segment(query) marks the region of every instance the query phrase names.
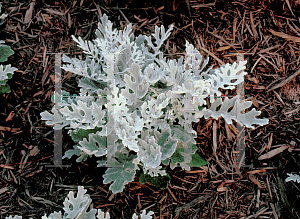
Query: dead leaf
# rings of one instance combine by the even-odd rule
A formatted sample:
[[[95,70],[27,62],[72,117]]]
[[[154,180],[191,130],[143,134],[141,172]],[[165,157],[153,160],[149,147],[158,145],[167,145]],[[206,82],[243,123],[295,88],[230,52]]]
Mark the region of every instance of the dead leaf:
[[[8,122],[6,121],[11,121],[15,114],[14,111],[11,111],[9,115],[8,116],[5,121]]]
[[[38,92],[33,95],[33,97],[34,97],[44,94],[44,91],[42,90]]]
[[[223,186],[226,184],[226,181],[224,181],[218,186],[217,191],[219,192],[223,192],[228,190],[228,188]]]
[[[43,9],[52,14],[61,15],[59,16],[64,16],[65,14],[61,12],[51,9]]]
[[[52,17],[46,14],[43,14],[45,20],[52,26],[53,26],[53,22],[52,24],[51,19]]]
[[[54,75],[51,75],[49,76],[52,82],[55,83]]]
[[[40,151],[36,145],[30,152],[29,156],[36,156],[39,152]]]
[[[6,30],[11,32],[15,32],[17,28],[17,26],[14,26],[11,25],[7,26]]]
[[[288,145],[284,145],[278,148],[268,152],[265,154],[262,155],[257,159],[260,160],[268,159],[280,153],[291,146]]]
[[[7,187],[2,188],[0,190],[0,194],[4,193],[9,190]]]
[[[259,82],[259,80],[254,77],[248,77],[248,80],[252,81],[256,84],[260,83]]]
[[[259,108],[259,103],[255,100],[257,99],[251,99],[253,105],[257,108]]]
[[[259,181],[251,174],[249,174],[249,179],[261,189],[263,189],[263,187]]]
[[[34,7],[35,0],[33,0],[30,4],[30,6],[28,10],[26,12],[24,20],[24,23],[29,23],[30,22],[32,18],[32,14]]]

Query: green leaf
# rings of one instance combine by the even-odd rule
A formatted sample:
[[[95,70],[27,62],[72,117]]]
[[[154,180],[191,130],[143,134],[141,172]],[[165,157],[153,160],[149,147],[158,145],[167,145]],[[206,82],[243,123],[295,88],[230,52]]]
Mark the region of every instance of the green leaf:
[[[184,130],[185,129],[181,126],[171,126],[171,132],[174,137],[180,140],[177,145],[176,149],[174,153],[171,157],[171,160],[172,164],[177,164],[179,163],[189,165],[188,163],[191,158],[192,160],[192,155],[196,153],[197,147],[196,142],[194,138],[196,137],[195,135]]]
[[[169,183],[171,179],[170,175],[167,172],[167,175],[163,176],[158,176],[152,177],[149,175],[142,172],[140,176],[139,181],[141,184],[145,184],[143,183],[148,182],[161,189],[167,188]],[[166,168],[161,168],[164,169]]]
[[[161,159],[163,160],[170,157],[174,152],[175,152],[178,141],[178,139],[176,139],[172,138],[170,131],[171,132],[170,128],[169,127],[168,129],[162,130],[162,132],[161,133],[157,131],[154,132],[155,135],[155,139],[157,139],[157,143],[160,147],[161,145],[161,154],[162,152]]]
[[[77,148],[77,145],[74,145],[73,148],[75,149],[69,149],[69,150],[65,152],[65,154],[62,158],[62,159],[66,158],[70,159],[73,155],[79,156],[81,154],[81,150]]]
[[[86,154],[86,153],[81,151],[80,158],[79,156],[76,160],[76,162],[79,162],[86,161],[88,157],[91,157],[91,155]]]
[[[103,156],[98,160],[97,161],[98,164],[97,167],[102,167],[100,166],[106,165],[106,158],[107,157]]]
[[[191,156],[192,157],[192,161],[189,163],[187,164],[191,167],[199,167],[204,166],[208,164],[208,162],[201,157],[200,156],[198,153],[196,153]]]
[[[142,44],[143,44],[145,40],[145,36],[143,35],[139,35],[135,40],[135,42],[137,46],[137,48],[138,46],[141,51],[142,49]]]
[[[162,163],[167,166],[168,165],[169,165],[170,158],[166,158],[165,160],[162,160]]]
[[[10,93],[11,91],[10,86],[7,84],[3,85],[0,85],[0,94],[6,93]]]
[[[170,126],[171,128],[171,134],[175,137],[173,138],[179,139],[184,142],[187,142],[191,140],[196,141],[193,139],[197,137],[197,136],[191,133],[189,133],[185,130],[183,129],[185,128],[179,125],[172,125]]]
[[[73,155],[79,156],[76,160],[76,162],[79,162],[86,161],[88,157],[91,157],[91,155],[89,155],[86,153],[80,150],[77,145],[74,145],[73,148],[75,149],[69,149],[69,150],[65,152],[65,154],[62,158],[62,159],[66,158],[70,159]]]
[[[185,149],[181,148],[177,148],[173,155],[171,157],[171,162],[175,164],[177,163],[181,163],[184,162],[184,156],[179,152],[181,152]]]
[[[103,183],[105,184],[109,183],[113,181],[109,188],[112,192],[114,194],[121,192],[122,192],[126,184],[133,181],[136,173],[137,165],[133,163],[133,159],[137,157],[136,155],[132,155],[124,154],[120,152],[116,152],[116,157],[120,159],[117,160],[122,164],[117,164],[119,163],[115,161],[116,167],[112,167],[107,169],[105,174],[103,176],[104,180]],[[109,162],[108,165],[110,166]]]
[[[0,81],[0,85],[5,85],[7,83],[8,79],[3,79],[5,80]]]
[[[186,162],[184,158],[184,155],[188,155],[192,157],[197,149],[197,148],[196,144],[191,141],[187,142],[186,142],[181,145],[177,147],[174,153],[170,158],[171,158],[171,162],[174,164],[178,163],[182,163]],[[191,154],[186,154],[186,148],[188,151],[189,149]]]
[[[13,54],[14,54],[14,51],[9,47],[11,46],[4,45],[0,45],[0,62],[4,62],[8,60],[6,59]]]
[[[106,83],[100,83],[91,79],[86,77],[82,77],[79,82],[78,86],[81,87],[85,87],[83,88],[89,89],[95,92],[96,91],[99,89],[105,89],[105,87],[107,87]]]
[[[71,133],[72,140],[75,142],[83,141],[84,138],[89,139],[89,134],[92,133],[97,133],[95,132],[100,131],[103,129],[100,127],[95,127],[95,129],[89,129],[87,130],[81,129],[77,132],[73,131]]]

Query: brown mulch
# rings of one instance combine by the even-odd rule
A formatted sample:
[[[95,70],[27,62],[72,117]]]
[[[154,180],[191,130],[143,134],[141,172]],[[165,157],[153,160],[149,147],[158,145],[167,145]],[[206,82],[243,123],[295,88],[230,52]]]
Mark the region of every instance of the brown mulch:
[[[268,1],[190,1],[186,0],[142,1],[104,1],[100,3],[86,0],[76,1],[45,1],[23,2],[2,1],[2,13],[8,13],[7,22],[2,25],[0,38],[16,52],[5,64],[10,64],[18,69],[9,83],[13,92],[1,96],[0,109],[0,218],[12,215],[21,215],[25,218],[40,218],[55,211],[62,211],[63,202],[69,191],[76,191],[79,185],[85,186],[93,201],[93,206],[111,214],[112,218],[131,218],[134,212],[139,213],[144,209],[155,212],[155,218],[299,218],[299,205],[300,197],[299,184],[292,182],[285,182],[286,173],[300,173],[299,153],[300,101],[300,2],[296,0]],[[138,178],[126,186],[124,192],[114,195],[108,190],[109,185],[103,185],[102,175],[106,170],[102,168],[93,169],[96,165],[95,159],[89,159],[85,162],[76,163],[75,158],[63,160],[63,164],[72,164],[71,168],[50,168],[45,166],[53,164],[53,128],[48,126],[41,120],[40,113],[51,108],[51,96],[54,92],[54,55],[45,53],[71,53],[70,56],[78,57],[82,52],[72,40],[71,35],[80,36],[84,39],[93,39],[99,19],[105,12],[117,28],[124,28],[128,22],[134,23],[135,35],[153,33],[156,24],[167,26],[174,24],[173,32],[164,47],[164,52],[172,58],[184,51],[186,39],[206,56],[210,55],[210,63],[217,67],[225,63],[234,63],[237,59],[237,53],[243,53],[247,63],[247,74],[245,78],[245,99],[252,101],[254,108],[262,112],[259,118],[269,118],[269,124],[251,129],[245,129],[246,161],[251,167],[232,168],[236,141],[236,123],[229,125],[223,120],[203,119],[192,125],[198,134],[197,138],[198,152],[209,164],[201,168],[194,168],[190,171],[183,171],[180,167],[169,171],[171,181],[167,189],[159,189],[149,183],[140,184]],[[63,89],[73,92],[76,88],[76,81],[64,72]],[[64,151],[74,146],[65,129],[63,133]],[[234,90],[224,95],[235,95]]]

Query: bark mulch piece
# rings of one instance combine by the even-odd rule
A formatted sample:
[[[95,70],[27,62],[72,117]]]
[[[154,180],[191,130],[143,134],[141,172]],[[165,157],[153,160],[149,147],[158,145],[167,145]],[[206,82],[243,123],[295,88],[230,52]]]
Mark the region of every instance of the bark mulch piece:
[[[16,53],[6,62],[19,69],[8,82],[13,92],[1,96],[0,107],[0,166],[1,170],[0,187],[0,218],[15,215],[37,218],[55,211],[62,211],[63,202],[69,191],[77,191],[77,186],[83,185],[93,200],[93,207],[110,212],[112,218],[131,218],[134,212],[139,213],[144,209],[154,211],[157,218],[299,218],[299,185],[293,182],[285,182],[288,173],[299,173],[299,164],[300,94],[300,5],[299,1],[190,1],[186,0],[142,1],[103,1],[99,3],[87,0],[75,1],[43,1],[20,2],[2,1],[2,13],[8,13],[7,22],[2,25],[1,37]],[[94,169],[96,162],[92,159],[77,164],[74,157],[62,163],[73,165],[69,168],[49,168],[45,166],[53,164],[53,128],[46,126],[39,113],[52,108],[50,97],[54,92],[54,55],[49,53],[67,53],[73,57],[82,55],[81,51],[72,40],[71,35],[80,36],[85,40],[93,39],[99,19],[105,12],[117,28],[124,28],[128,22],[134,23],[135,35],[154,33],[155,24],[167,26],[174,23],[174,30],[163,49],[170,58],[177,58],[179,53],[184,52],[186,39],[193,44],[203,55],[211,57],[210,65],[217,67],[225,63],[233,63],[238,59],[237,55],[242,53],[247,62],[247,73],[244,86],[244,99],[252,102],[254,107],[261,112],[260,118],[266,118],[270,120],[268,125],[244,130],[244,139],[246,150],[246,163],[253,166],[240,168],[232,167],[235,163],[235,147],[238,143],[236,134],[237,124],[226,124],[224,120],[202,119],[192,125],[198,134],[197,139],[198,153],[210,163],[202,168],[193,168],[189,171],[185,171],[180,168],[169,170],[171,181],[167,189],[159,189],[149,183],[140,184],[137,176],[133,183],[128,184],[123,192],[114,195],[108,190],[109,185],[102,185],[105,168]],[[76,80],[67,73],[63,72],[63,89],[74,93],[77,88]],[[65,129],[63,135],[64,151],[74,146]],[[236,95],[237,91],[225,91],[224,95]]]

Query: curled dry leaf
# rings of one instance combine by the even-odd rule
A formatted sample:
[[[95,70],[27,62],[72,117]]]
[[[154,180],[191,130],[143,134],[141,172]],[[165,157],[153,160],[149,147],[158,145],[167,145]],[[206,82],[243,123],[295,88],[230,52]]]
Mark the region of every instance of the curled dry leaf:
[[[9,115],[8,116],[5,121],[7,121],[5,122],[11,121],[15,114],[14,111],[11,111]]]
[[[261,189],[264,188],[262,184],[252,175],[254,174],[249,174],[249,179]]]
[[[228,190],[228,188],[223,186],[226,184],[226,181],[224,181],[218,186],[217,191],[219,192],[223,192]]]

